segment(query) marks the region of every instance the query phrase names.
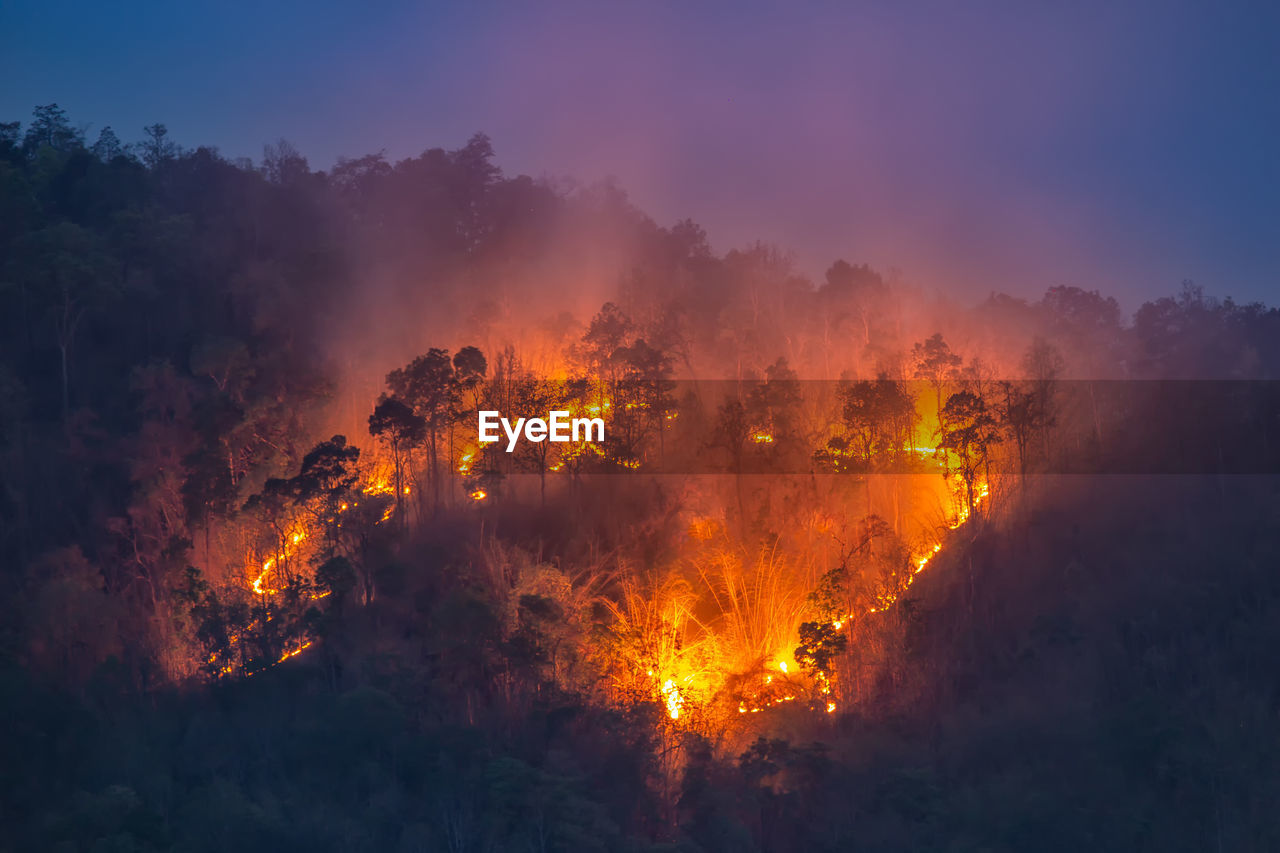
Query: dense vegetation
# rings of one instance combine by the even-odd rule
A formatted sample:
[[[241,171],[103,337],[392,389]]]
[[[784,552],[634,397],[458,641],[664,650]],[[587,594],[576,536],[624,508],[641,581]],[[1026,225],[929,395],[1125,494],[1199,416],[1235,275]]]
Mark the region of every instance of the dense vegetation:
[[[1274,849],[1278,675],[1266,655],[1280,622],[1280,490],[1218,446],[1183,477],[1106,475],[1119,458],[1156,445],[1176,456],[1204,436],[1143,416],[1157,409],[1063,379],[1260,379],[1213,414],[1214,440],[1268,447],[1277,409],[1264,384],[1280,369],[1280,311],[1207,298],[1191,284],[1124,319],[1114,299],[1058,286],[1034,303],[1000,294],[964,310],[862,266],[836,261],[817,286],[766,245],[716,255],[694,222],[658,227],[612,186],[564,187],[501,175],[486,137],[393,164],[374,154],[318,172],[282,141],[258,165],[177,147],[159,124],[130,146],[105,129],[91,145],[54,105],[0,128],[0,708],[0,850],[883,850]],[[679,727],[662,681],[623,671],[646,635],[645,603],[683,594],[703,620],[709,603],[688,582],[785,574],[796,610],[742,649],[728,721],[687,694]],[[606,386],[624,427],[596,459],[460,457],[460,422],[483,400],[585,407]],[[934,400],[930,446],[942,448],[962,516],[916,584],[908,513],[866,484],[889,470],[936,473],[912,446],[920,406]],[[820,712],[798,703],[732,713],[779,643],[793,643]],[[824,379],[833,396],[813,428],[798,377]],[[819,510],[863,543],[816,547]],[[695,486],[634,476],[657,456]],[[733,380],[704,400],[678,380]]]

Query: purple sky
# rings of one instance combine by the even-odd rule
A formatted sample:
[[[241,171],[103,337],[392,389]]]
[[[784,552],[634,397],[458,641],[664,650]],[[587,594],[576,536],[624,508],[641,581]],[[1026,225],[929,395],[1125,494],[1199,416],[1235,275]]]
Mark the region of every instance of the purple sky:
[[[995,289],[1034,297],[1053,284],[1072,284],[1116,294],[1128,309],[1191,278],[1213,295],[1280,302],[1280,11],[1270,4],[1082,3],[791,4],[705,3],[458,4],[297,2],[192,4],[80,4],[57,0],[9,0],[0,10],[0,118],[26,120],[33,104],[57,101],[93,135],[108,123],[126,140],[140,137],[143,124],[162,120],[183,145],[214,144],[229,156],[260,156],[264,142],[287,137],[321,169],[338,157],[385,149],[394,159],[437,146],[456,147],[477,129],[490,133],[505,171],[592,179],[615,175],[640,206],[665,224],[688,215],[706,226],[718,251],[760,238],[794,250],[804,269],[817,274],[835,257],[901,270],[908,279],[973,300]]]

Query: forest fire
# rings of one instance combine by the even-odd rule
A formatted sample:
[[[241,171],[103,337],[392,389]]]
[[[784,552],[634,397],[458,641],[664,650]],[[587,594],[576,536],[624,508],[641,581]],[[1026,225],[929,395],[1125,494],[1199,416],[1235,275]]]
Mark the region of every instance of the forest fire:
[[[259,468],[230,455],[235,494],[192,492],[212,507],[197,562],[208,591],[192,589],[191,597],[206,623],[192,669],[220,679],[262,670],[324,642],[322,626],[381,600],[405,596],[424,553],[438,540],[468,590],[494,612],[495,635],[475,645],[522,661],[485,664],[517,685],[522,678],[611,705],[645,704],[663,712],[670,728],[723,732],[737,716],[785,706],[828,714],[853,705],[854,653],[913,582],[990,499],[989,475],[1011,470],[1010,417],[1022,412],[1022,448],[1044,441],[1049,419],[1028,390],[987,381],[977,354],[968,365],[938,333],[914,345],[900,323],[873,327],[868,311],[886,308],[889,288],[866,292],[866,306],[849,301],[843,267],[834,267],[832,287],[797,299],[809,309],[753,304],[749,324],[730,337],[641,293],[580,318],[566,312],[554,326],[525,326],[502,317],[474,328],[487,347],[430,348],[374,379],[354,376],[344,394],[356,415],[333,419],[343,433],[316,442],[299,427],[285,439],[257,425]],[[482,413],[501,413],[514,424],[561,412],[607,424],[598,441],[558,443],[527,433],[521,442],[491,443],[476,432]],[[861,338],[822,338],[804,324],[807,310],[862,317]],[[741,269],[725,277],[731,290],[752,277]],[[753,254],[740,260],[749,268],[768,259]],[[451,578],[431,593],[453,590]]]
[[[615,701],[634,694],[625,685],[639,674],[649,684],[638,693],[652,697],[674,726],[704,728],[717,718],[716,706],[729,701],[738,714],[755,714],[777,706],[797,705],[830,714],[838,708],[833,692],[839,677],[831,651],[822,651],[798,671],[793,668],[807,642],[842,650],[861,616],[882,613],[892,607],[945,545],[936,537],[904,558],[907,567],[887,586],[867,590],[862,610],[842,608],[817,624],[826,639],[806,640],[802,577],[775,552],[753,567],[737,566],[725,555],[713,558],[712,571],[699,567],[700,583],[647,600],[633,586],[620,607],[608,602],[620,623],[613,629],[638,644],[635,658],[623,655],[634,674],[618,676]],[[277,601],[290,583],[319,584],[318,555],[331,554],[346,528],[361,521],[361,507],[371,504],[372,523],[402,529],[429,505],[439,506],[443,483],[429,462],[411,463],[394,437],[348,478],[339,468],[316,469],[342,486],[291,517],[275,551],[259,563],[248,588],[261,601]],[[633,449],[604,444],[528,447],[515,454],[495,454],[452,424],[437,442],[453,448],[445,469],[459,476],[463,496],[472,503],[509,501],[522,476],[545,476],[569,477],[573,483],[593,466],[616,471],[643,471],[659,447]],[[637,383],[613,385],[599,378],[573,385],[567,380],[539,392],[569,412],[600,413],[612,421],[611,433],[656,442],[660,433],[677,428],[678,406],[662,398],[663,387]],[[904,452],[952,485],[945,491],[955,506],[939,529],[959,530],[990,494],[987,479],[977,475],[969,485],[973,502],[965,500],[965,447],[950,447],[940,426],[933,447],[902,437]],[[719,514],[690,521],[690,553],[736,547],[737,523],[728,507]],[[801,402],[784,398],[786,408],[760,410],[753,419],[772,426],[747,429],[741,441],[761,454],[777,453],[778,431],[789,429],[786,414]],[[859,464],[854,446],[833,440],[815,459],[831,459],[837,467]],[[276,663],[298,656],[317,641],[304,630],[276,653]],[[751,677],[752,661],[762,655],[774,662],[768,670]],[[316,587],[304,599],[317,602],[331,594],[332,589]],[[381,431],[422,429],[406,419],[406,426],[378,425]],[[731,421],[724,421],[713,443],[731,436]],[[838,530],[826,521],[814,531],[829,538]],[[828,427],[839,436],[850,424],[835,418]],[[706,439],[684,437],[694,447],[706,446]],[[413,418],[413,408],[406,406],[398,417]],[[875,439],[858,439],[864,448],[875,447]],[[681,453],[679,442],[663,452]],[[733,413],[722,403],[721,418]]]
[[[339,157],[340,133],[310,156],[280,139],[259,160],[176,144],[160,122],[122,141],[107,126],[91,143],[54,103],[26,124],[0,120],[0,690],[5,850],[1271,849],[1280,314],[1265,298],[1266,145],[1229,145],[1254,178],[1232,197],[1231,241],[1197,203],[1164,205],[1186,222],[1089,197],[1125,178],[1104,147],[1079,141],[1164,139],[1168,128],[1211,128],[1187,81],[1258,79],[1271,22],[1207,41],[1186,15],[1122,15],[1131,31],[1171,39],[1169,89],[1126,37],[1097,39],[1098,16],[1034,21],[1027,52],[982,42],[1022,25],[940,10],[941,31],[917,33],[887,10],[854,8],[794,39],[793,26],[726,39],[705,12],[610,19],[610,30],[652,36],[677,21],[697,62],[667,62],[655,76],[652,51],[635,51],[620,89],[595,73],[616,53],[574,17],[504,15],[483,73],[395,75],[448,88],[439,125],[456,127],[477,104],[492,113],[495,79],[609,104],[621,175],[670,167],[681,133],[680,99],[707,129],[722,41],[800,58],[767,69],[803,95],[769,114],[787,176],[764,174],[750,133],[695,145],[679,175],[751,166],[743,188],[794,201],[819,181],[794,247],[771,244],[758,213],[736,205],[730,234],[658,219],[616,182],[506,175],[479,133],[454,149],[391,139],[388,152]],[[998,276],[1020,267],[1021,282],[1089,274],[1085,211],[1110,211],[1097,261],[1138,255],[1113,238],[1194,233],[1113,298],[1081,287],[1000,293]],[[70,39],[29,51],[14,66],[30,79],[73,84],[94,74],[48,73],[55,60],[165,55]],[[909,211],[930,235],[894,222],[893,199],[963,193],[1000,209],[957,223]],[[511,145],[612,172],[587,120]],[[988,107],[1033,125],[947,145],[943,157],[914,142]],[[1190,283],[1143,304],[1136,284],[1180,271],[1249,276],[1238,301]],[[1080,55],[1053,40],[1077,29],[1116,56],[1090,54],[1090,75],[1038,61]],[[1095,85],[1138,68],[1142,91],[1081,111]],[[938,111],[919,95],[945,72],[982,66]],[[813,142],[858,132],[833,171],[809,162]],[[1119,133],[1046,133],[1086,112],[1129,125]],[[850,232],[876,265],[822,256]],[[1267,97],[1235,98],[1215,118],[1249,121]],[[19,39],[67,27],[24,14]],[[1185,62],[1230,47],[1213,75]]]
[[[265,560],[261,565],[261,570],[251,583],[251,588],[254,594],[270,596],[278,593],[278,589],[263,586],[279,563],[290,559],[294,554],[299,546],[307,537],[307,532],[302,526],[297,526],[284,536],[281,543],[277,554]]]
[[[754,570],[777,572],[767,586],[743,585],[746,579],[722,559],[712,574],[699,569],[720,614],[709,619],[694,615],[706,593],[695,586],[647,602],[635,587],[625,595],[625,607],[615,607],[620,629],[646,649],[629,665],[652,685],[642,691],[658,703],[673,726],[701,728],[717,717],[713,709],[728,693],[738,714],[755,714],[779,706],[798,705],[828,714],[836,711],[834,662],[821,655],[799,672],[793,670],[792,650],[805,644],[801,606],[783,602],[802,593],[782,563],[770,570],[771,557]],[[296,515],[276,554],[266,557],[250,584],[252,593],[262,599],[278,598],[303,545],[311,541],[331,540],[360,509],[363,500],[383,501],[374,523],[381,524],[409,511],[409,497],[425,502],[435,490],[430,467],[411,469],[398,460],[393,454],[378,454],[336,502],[332,524],[313,512]],[[455,449],[448,468],[460,476],[465,497],[475,504],[493,499],[493,485],[514,480],[523,472],[578,476],[586,459],[624,471],[644,470],[645,456],[600,445],[567,446],[543,457],[515,454],[509,461],[465,440],[451,442]],[[573,412],[602,412],[625,431],[644,421],[655,408],[650,398],[628,399],[599,380],[583,384],[558,404]],[[954,448],[906,441],[905,450],[954,485],[947,492],[956,506],[940,529],[956,531],[972,517],[959,476],[963,461]],[[898,601],[914,579],[944,547],[937,538],[916,550],[900,579],[890,586],[869,592],[862,614],[883,613]],[[694,519],[689,526],[690,542],[705,548],[731,543],[732,517]],[[858,622],[858,611],[843,609],[819,623],[833,648],[849,643],[850,626]],[[757,677],[753,688],[729,688],[753,656],[763,653],[775,662]],[[748,430],[745,443],[769,454],[777,441],[776,428]],[[279,652],[276,663],[297,656],[316,641],[305,634]],[[660,431],[674,428],[678,409],[667,403],[658,404]],[[986,478],[972,483],[974,509],[990,496]],[[412,477],[426,477],[426,492],[418,493],[407,481]],[[761,421],[781,420],[782,415],[764,412]],[[314,602],[330,593],[327,589],[310,593]],[[624,387],[628,393],[648,393],[634,385]],[[516,463],[505,473],[497,465]],[[854,458],[838,449],[843,459]],[[828,523],[819,530],[834,531]]]

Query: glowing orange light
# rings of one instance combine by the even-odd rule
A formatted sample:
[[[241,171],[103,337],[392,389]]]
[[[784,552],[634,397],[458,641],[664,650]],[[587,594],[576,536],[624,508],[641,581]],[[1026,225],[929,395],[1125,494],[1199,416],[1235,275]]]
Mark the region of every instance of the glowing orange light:
[[[284,652],[278,662],[281,662],[297,655],[308,648],[312,645],[312,641],[308,640],[292,650]]]
[[[661,690],[670,719],[678,720],[684,701],[674,680],[668,678],[664,683]]]

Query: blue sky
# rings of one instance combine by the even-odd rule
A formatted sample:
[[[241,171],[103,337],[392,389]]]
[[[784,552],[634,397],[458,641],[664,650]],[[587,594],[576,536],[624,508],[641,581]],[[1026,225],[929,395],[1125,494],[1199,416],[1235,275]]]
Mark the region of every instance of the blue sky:
[[[792,249],[804,269],[818,274],[836,256],[900,271],[909,279],[970,301],[994,289],[1034,297],[1056,283],[1114,292],[1128,309],[1191,278],[1215,295],[1280,302],[1280,7],[1269,4],[1083,3],[564,3],[265,2],[92,4],[7,0],[0,11],[0,119],[27,119],[33,105],[56,101],[93,135],[107,123],[128,141],[150,122],[163,121],[179,143],[217,145],[226,155],[260,157],[263,143],[287,137],[320,169],[336,159],[384,149],[394,158],[461,144],[477,129],[489,133],[507,173],[619,179],[639,205],[665,224],[688,215],[704,225],[719,251],[759,238]]]

